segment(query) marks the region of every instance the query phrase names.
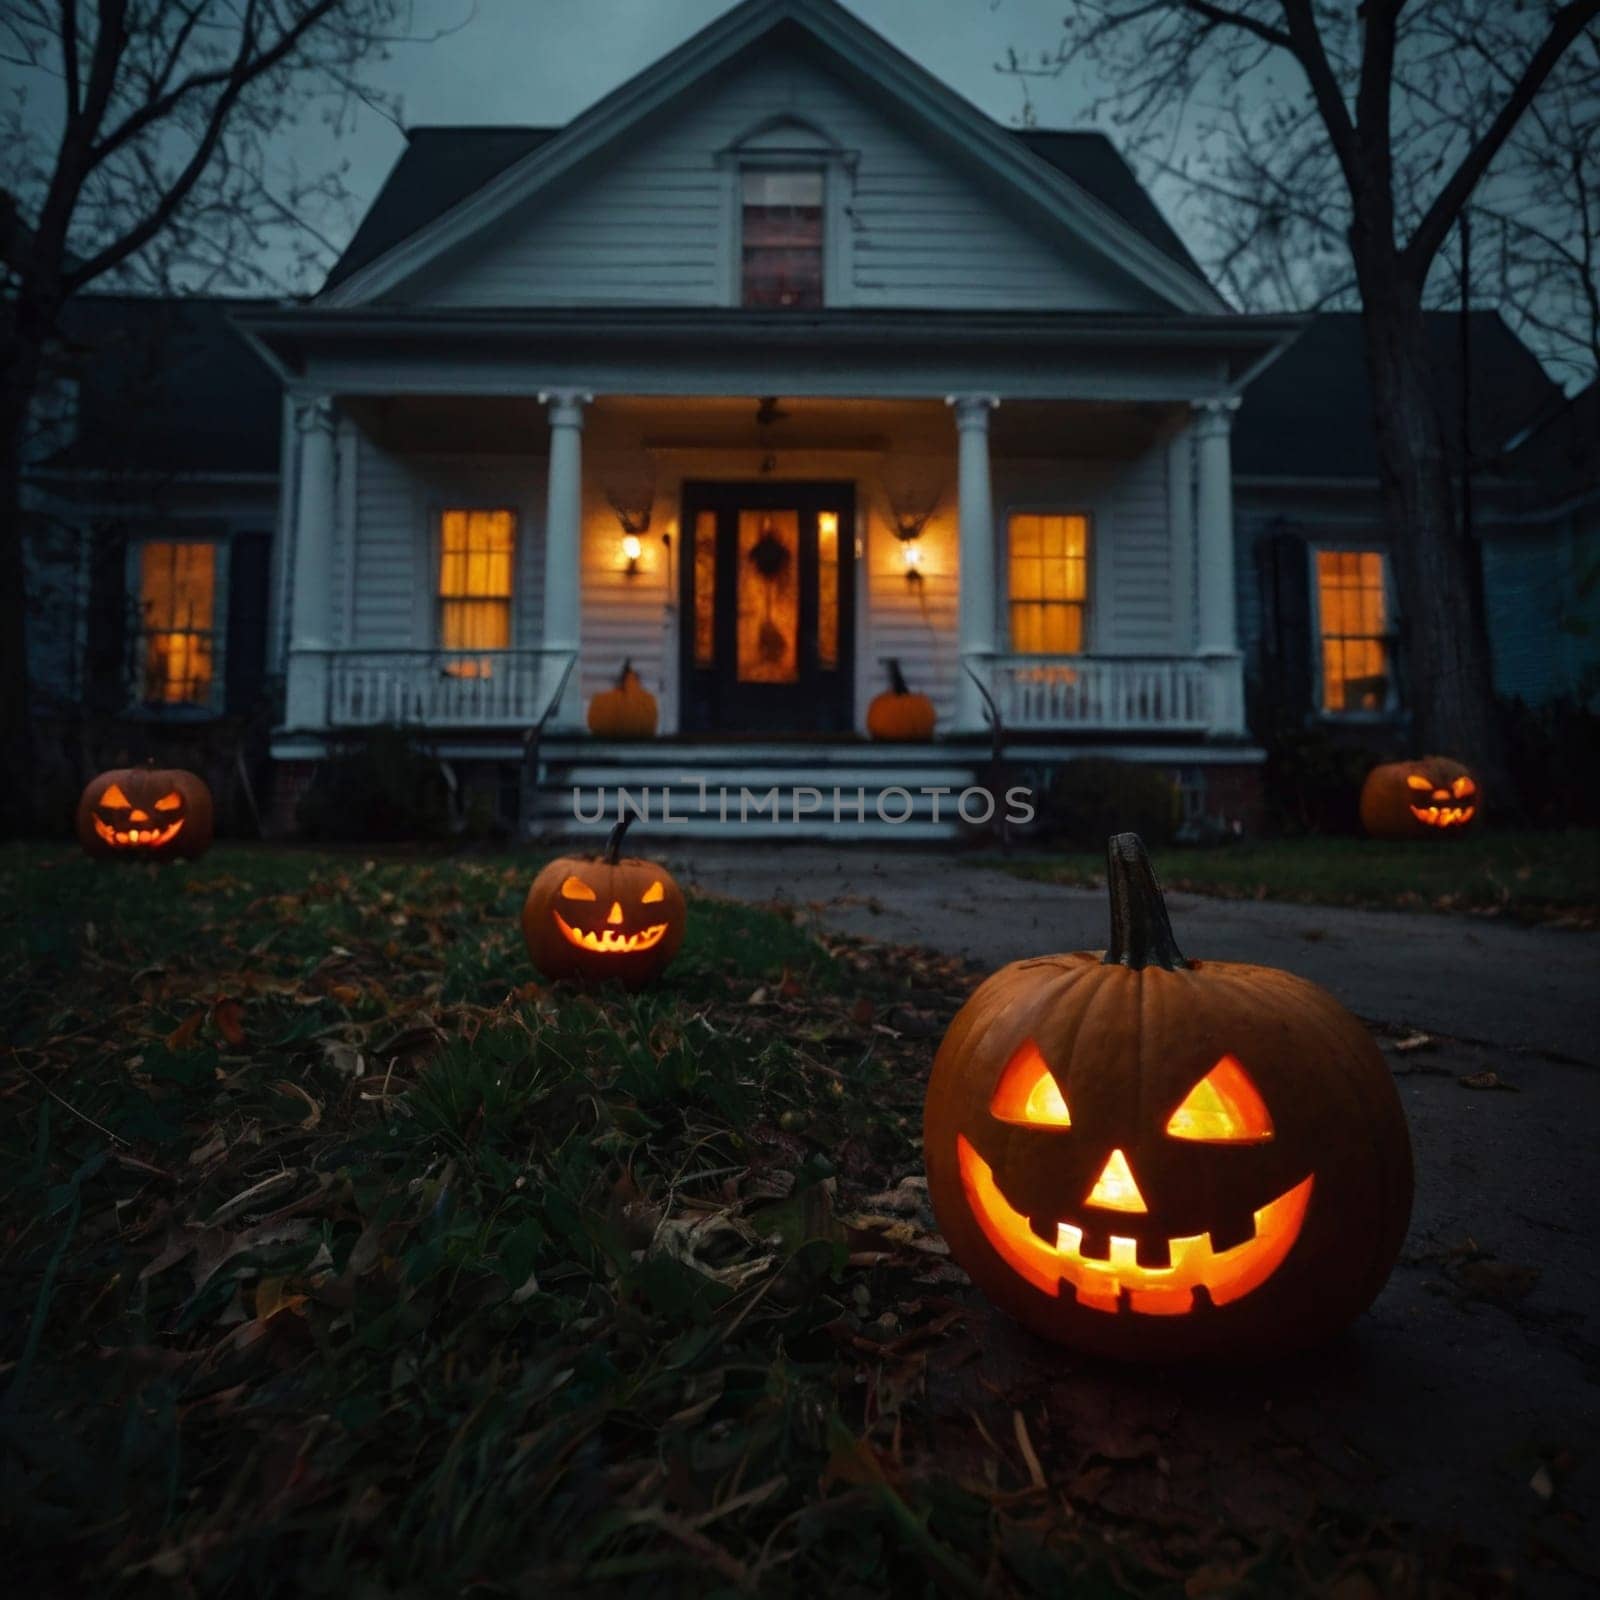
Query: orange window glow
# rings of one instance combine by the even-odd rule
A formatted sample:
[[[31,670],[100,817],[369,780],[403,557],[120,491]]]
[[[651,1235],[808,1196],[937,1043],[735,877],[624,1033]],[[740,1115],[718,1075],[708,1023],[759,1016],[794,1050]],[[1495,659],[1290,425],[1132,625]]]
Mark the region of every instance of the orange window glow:
[[[511,510],[447,510],[441,516],[439,589],[441,649],[453,652],[486,652],[504,650],[510,646],[515,520]],[[486,659],[453,661],[445,669],[458,677],[490,677],[493,663]]]
[[[1080,514],[1026,514],[1014,514],[1009,521],[1009,601],[1012,650],[1026,654],[1077,654],[1084,650],[1090,530],[1087,516]]]
[[[1380,551],[1324,551],[1317,551],[1317,578],[1322,666],[1322,710],[1327,713],[1382,712],[1390,704],[1390,671],[1388,661],[1388,626],[1384,557]]]
[[[213,655],[216,594],[216,544],[196,541],[150,541],[140,551],[140,600],[142,627],[142,698],[150,704],[205,705],[210,701],[214,677]]]

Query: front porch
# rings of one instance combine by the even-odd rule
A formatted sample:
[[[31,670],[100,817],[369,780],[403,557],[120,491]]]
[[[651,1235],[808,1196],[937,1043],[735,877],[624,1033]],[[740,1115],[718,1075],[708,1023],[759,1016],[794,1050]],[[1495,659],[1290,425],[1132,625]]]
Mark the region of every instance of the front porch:
[[[429,734],[583,733],[585,705],[629,659],[660,703],[660,734],[860,734],[891,659],[936,703],[940,739],[988,737],[987,690],[1009,734],[1239,743],[1245,734],[1234,606],[1228,394],[1173,395],[1184,386],[1168,374],[1154,398],[1001,398],[993,393],[759,396],[552,391],[501,395],[382,391],[353,383],[292,399],[279,626],[288,705],[277,743],[300,750],[343,731],[394,723]],[[749,550],[731,550],[747,501],[798,568],[799,600],[766,631],[778,640],[778,668],[736,657],[753,595]],[[480,520],[493,522],[497,549],[453,556],[442,533]],[[474,560],[483,571],[454,591]]]

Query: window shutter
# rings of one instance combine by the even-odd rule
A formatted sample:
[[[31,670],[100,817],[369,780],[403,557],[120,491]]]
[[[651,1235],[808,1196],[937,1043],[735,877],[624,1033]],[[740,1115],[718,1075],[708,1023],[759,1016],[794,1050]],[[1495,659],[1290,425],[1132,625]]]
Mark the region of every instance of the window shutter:
[[[266,658],[271,536],[264,531],[236,534],[231,541],[229,560],[226,653],[226,710],[229,715],[247,715],[255,708],[263,691]]]
[[[86,705],[95,712],[116,714],[126,710],[130,698],[129,605],[126,570],[128,543],[124,528],[103,522],[94,528],[91,535],[89,585],[84,689]]]
[[[1260,680],[1262,703],[1270,725],[1300,725],[1314,708],[1314,649],[1310,562],[1307,543],[1301,534],[1281,529],[1257,542],[1258,576],[1262,608]]]

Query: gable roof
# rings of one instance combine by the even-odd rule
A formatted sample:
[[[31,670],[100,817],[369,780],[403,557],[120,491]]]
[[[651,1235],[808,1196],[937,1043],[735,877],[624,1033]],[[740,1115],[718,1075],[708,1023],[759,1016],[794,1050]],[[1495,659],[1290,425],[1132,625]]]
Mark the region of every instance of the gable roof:
[[[1600,488],[1600,379],[1571,396],[1562,398],[1512,442],[1505,458],[1506,468],[1520,477],[1536,477],[1552,498]]]
[[[362,230],[322,290],[323,303],[340,306],[368,303],[635,131],[641,124],[757,47],[779,39],[820,51],[877,99],[982,172],[984,180],[1059,233],[1090,242],[1177,311],[1205,314],[1229,310],[1165,223],[1114,151],[1093,136],[1079,144],[1078,136],[1020,135],[990,119],[833,0],[745,0],[559,129],[456,130],[458,150],[424,149],[412,160],[411,175],[427,193],[417,200],[379,195],[385,221]],[[394,187],[411,153],[410,144],[384,190]],[[519,154],[514,148],[518,134],[529,142]]]
[[[1374,480],[1378,473],[1377,447],[1363,333],[1357,311],[1319,313],[1298,337],[1245,391],[1234,429],[1232,455],[1235,472],[1242,477]],[[1470,312],[1472,454],[1486,468],[1500,459],[1517,432],[1560,400],[1560,392],[1537,359],[1494,310]],[[1454,448],[1459,438],[1461,318],[1455,310],[1423,313],[1434,394],[1444,416],[1447,447]]]
[[[60,312],[58,340],[49,364],[53,373],[76,382],[76,424],[66,445],[35,464],[39,468],[167,474],[271,474],[278,470],[282,419],[280,382],[239,334],[230,317],[239,309],[264,308],[273,302],[239,297],[167,297],[83,294],[72,298]]]
[[[407,131],[407,143],[347,247],[328,274],[322,289],[333,288],[482,188],[490,180],[561,133],[557,126],[421,126]],[[1203,272],[1112,142],[1101,132],[1090,130],[1013,130],[994,125],[1102,203],[1163,254],[1200,278]]]

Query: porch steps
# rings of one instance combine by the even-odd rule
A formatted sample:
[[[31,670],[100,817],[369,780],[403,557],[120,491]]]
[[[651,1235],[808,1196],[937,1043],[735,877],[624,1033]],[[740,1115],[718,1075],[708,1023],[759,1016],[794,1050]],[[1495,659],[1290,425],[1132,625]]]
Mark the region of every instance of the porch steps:
[[[978,781],[976,764],[954,757],[948,746],[783,742],[670,742],[606,743],[552,739],[543,744],[531,832],[544,837],[600,838],[618,816],[619,792],[626,792],[629,812],[648,811],[634,821],[630,837],[667,840],[711,839],[759,843],[796,840],[906,844],[948,841],[961,836],[955,797]],[[603,820],[585,821],[603,807]],[[923,791],[942,788],[950,792],[938,796]]]

